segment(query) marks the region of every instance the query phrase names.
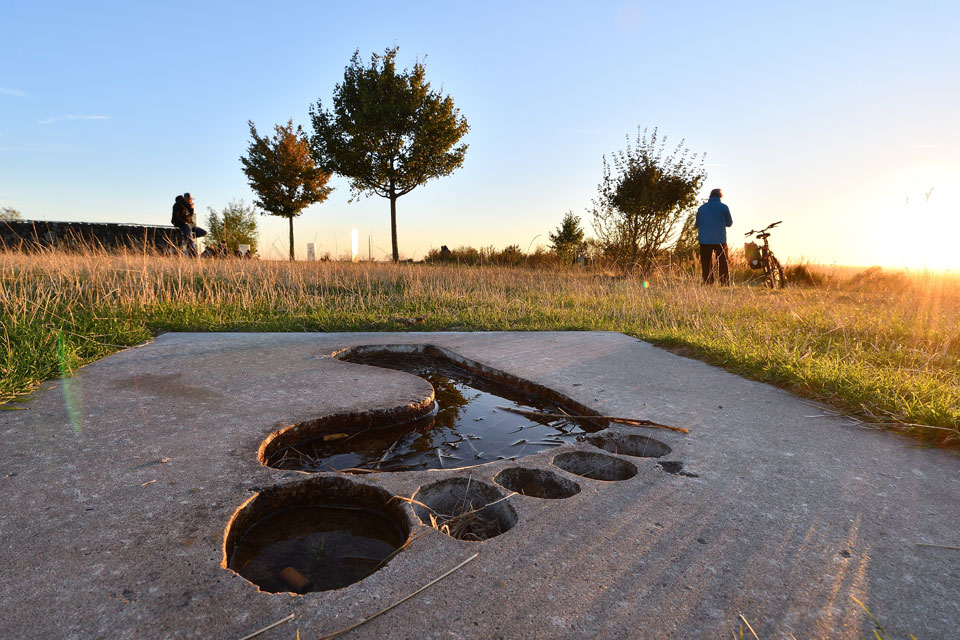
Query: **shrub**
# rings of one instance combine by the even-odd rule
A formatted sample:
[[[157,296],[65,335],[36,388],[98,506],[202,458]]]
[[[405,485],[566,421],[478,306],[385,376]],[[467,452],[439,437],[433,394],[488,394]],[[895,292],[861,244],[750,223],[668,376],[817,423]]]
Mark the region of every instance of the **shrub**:
[[[206,221],[208,235],[205,240],[207,246],[218,246],[221,242],[225,242],[230,252],[235,254],[240,244],[246,244],[250,246],[250,255],[256,254],[258,247],[257,212],[255,207],[246,205],[242,200],[233,200],[219,213],[212,208],[208,208],[208,215]]]
[[[792,286],[812,286],[817,287],[825,285],[828,279],[826,275],[801,262],[800,264],[784,266],[787,283]]]

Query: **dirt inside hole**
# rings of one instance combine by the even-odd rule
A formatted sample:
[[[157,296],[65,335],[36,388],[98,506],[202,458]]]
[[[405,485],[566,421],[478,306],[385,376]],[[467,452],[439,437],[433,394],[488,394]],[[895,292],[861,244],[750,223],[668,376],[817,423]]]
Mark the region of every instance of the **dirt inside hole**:
[[[609,452],[636,457],[644,457],[659,458],[672,452],[671,448],[664,443],[646,436],[610,432],[584,436],[580,438],[591,445]]]
[[[503,407],[550,414],[577,413],[540,398],[482,377],[437,357],[424,354],[373,353],[343,356],[344,361],[399,370],[419,376],[430,382],[435,391],[436,411],[427,417],[397,425],[376,426],[356,431],[348,425],[341,429],[335,424],[325,426],[322,433],[317,433],[267,454],[265,464],[276,468],[312,471],[400,471],[430,469],[453,469],[506,459],[510,460],[577,441],[578,436],[598,431],[605,427],[585,420],[557,419],[531,415],[521,415],[498,408]]]
[[[495,537],[503,533],[502,525],[496,518],[487,516],[482,513],[482,509],[478,510],[465,507],[453,510],[461,512],[454,515],[440,514],[435,516],[431,514],[431,525],[436,529],[454,538],[467,541],[480,541]]]
[[[412,503],[416,514],[423,523],[457,539],[468,541],[482,541],[500,535],[514,526],[517,521],[517,514],[501,492],[491,485],[468,478],[458,477],[440,481],[422,488],[414,495]]]
[[[496,483],[511,491],[527,496],[545,499],[565,499],[577,494],[581,490],[578,484],[549,471],[516,467],[501,472],[493,479]]]
[[[639,472],[636,466],[624,460],[603,454],[590,452],[575,451],[559,455],[554,458],[553,464],[564,471],[590,479],[605,481],[623,481],[633,477]]]

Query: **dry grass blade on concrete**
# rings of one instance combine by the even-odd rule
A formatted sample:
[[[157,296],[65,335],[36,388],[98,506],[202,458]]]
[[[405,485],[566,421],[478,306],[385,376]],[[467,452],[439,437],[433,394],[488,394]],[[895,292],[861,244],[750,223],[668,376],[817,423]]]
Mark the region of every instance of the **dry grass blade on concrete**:
[[[317,638],[317,640],[329,640],[349,632],[369,622],[403,603],[457,571],[470,562],[478,557],[480,553],[476,553],[471,556],[453,568],[407,596],[372,615],[355,624],[326,635]]]
[[[291,613],[286,617],[271,624],[256,631],[239,639],[241,640],[250,640],[266,632],[294,619],[296,615]]]
[[[754,630],[750,624],[742,614],[737,614],[740,619],[746,626],[755,640],[759,640],[759,638]]]
[[[918,546],[925,547],[938,548],[952,550],[960,550],[960,546],[947,545],[927,543],[914,543]]]
[[[563,419],[604,420],[620,424],[631,426],[637,426],[668,430],[688,434],[689,430],[685,428],[665,425],[642,419],[637,419],[600,415],[576,415],[564,413],[555,413],[532,411],[502,406],[496,408],[521,415],[551,419]]]
[[[376,567],[375,571],[379,569],[385,565],[399,553],[407,548],[416,540],[427,533],[429,531],[423,531],[413,536],[412,536],[400,546],[380,561]]]

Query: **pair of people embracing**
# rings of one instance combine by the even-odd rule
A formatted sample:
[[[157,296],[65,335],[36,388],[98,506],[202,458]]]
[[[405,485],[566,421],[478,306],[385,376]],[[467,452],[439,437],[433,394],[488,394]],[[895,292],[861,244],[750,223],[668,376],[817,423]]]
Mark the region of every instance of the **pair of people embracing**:
[[[198,251],[196,246],[195,239],[203,237],[207,235],[207,231],[200,227],[196,226],[194,204],[194,200],[190,192],[177,196],[173,207],[171,223],[180,230],[186,242],[188,254],[194,257],[199,256]]]

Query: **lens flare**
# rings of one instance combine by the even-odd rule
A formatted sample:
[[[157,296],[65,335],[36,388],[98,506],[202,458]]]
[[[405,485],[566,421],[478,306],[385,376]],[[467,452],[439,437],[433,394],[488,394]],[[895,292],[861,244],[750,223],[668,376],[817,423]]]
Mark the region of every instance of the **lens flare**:
[[[81,416],[82,408],[82,400],[78,381],[74,378],[66,359],[66,346],[63,332],[58,332],[57,346],[58,362],[62,387],[64,395],[65,403],[70,421],[75,434],[79,435],[82,430]]]
[[[642,283],[643,290],[644,289],[649,289],[650,285],[648,281],[644,280]]]

